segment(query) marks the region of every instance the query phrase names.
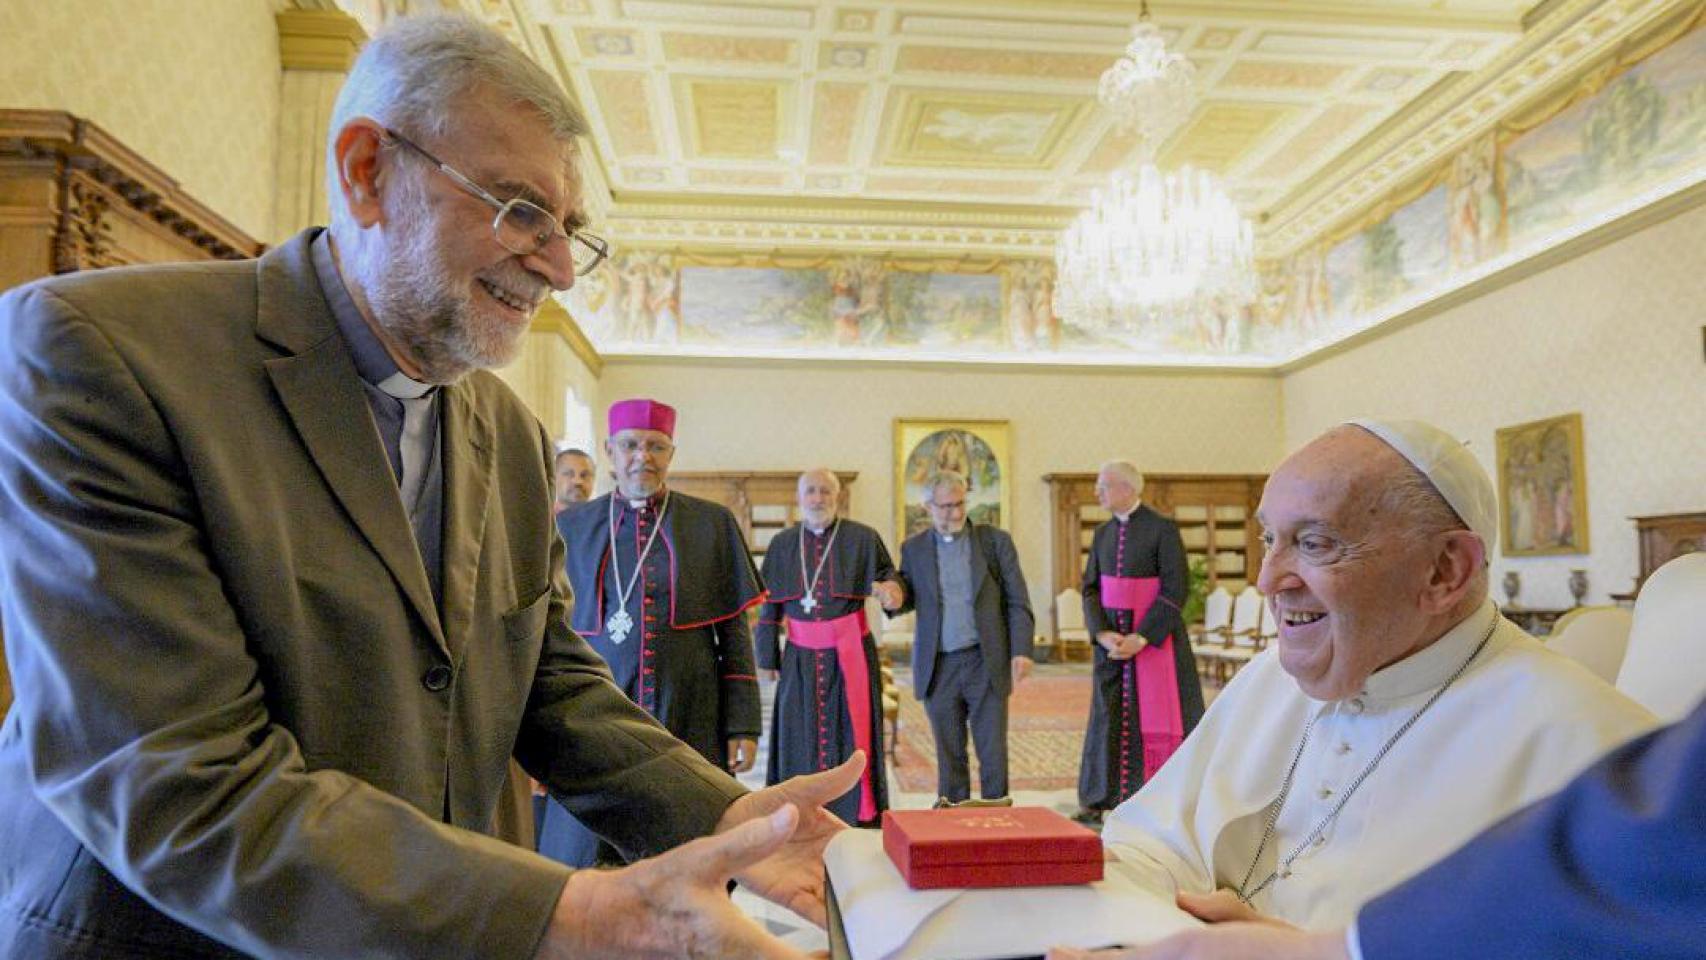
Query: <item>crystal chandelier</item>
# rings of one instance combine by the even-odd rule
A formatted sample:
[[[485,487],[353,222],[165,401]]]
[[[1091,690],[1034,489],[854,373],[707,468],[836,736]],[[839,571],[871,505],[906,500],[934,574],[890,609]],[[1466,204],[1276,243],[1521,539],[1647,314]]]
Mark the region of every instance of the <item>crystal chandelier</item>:
[[[1106,188],[1093,192],[1090,207],[1073,221],[1056,245],[1055,314],[1067,322],[1091,331],[1133,330],[1145,322],[1164,318],[1190,320],[1224,315],[1255,297],[1252,229],[1212,175],[1187,167],[1163,173],[1151,160],[1162,142],[1188,118],[1195,104],[1194,69],[1185,57],[1168,51],[1158,29],[1151,23],[1145,1],[1124,58],[1102,75],[1099,98],[1125,128],[1138,132],[1140,162],[1134,171],[1117,173]]]
[[[1056,314],[1089,329],[1130,326],[1143,319],[1165,313],[1175,316],[1218,311],[1245,303],[1254,295],[1253,240],[1251,228],[1210,174],[1187,167],[1166,174],[1147,162],[1132,173],[1117,174],[1106,190],[1094,191],[1090,208],[1076,218],[1057,243]]]
[[[1099,87],[1099,102],[1114,115],[1121,129],[1138,134],[1145,157],[1151,156],[1163,141],[1190,115],[1195,103],[1195,67],[1184,55],[1168,51],[1159,29],[1151,22],[1147,2],[1144,1],[1123,58],[1102,74]]]

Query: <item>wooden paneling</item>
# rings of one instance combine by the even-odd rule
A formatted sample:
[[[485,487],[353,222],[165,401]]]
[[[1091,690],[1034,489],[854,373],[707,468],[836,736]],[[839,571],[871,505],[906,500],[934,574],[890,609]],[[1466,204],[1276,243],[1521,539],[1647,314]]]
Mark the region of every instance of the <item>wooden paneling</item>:
[[[1173,519],[1179,526],[1189,562],[1205,560],[1211,590],[1218,584],[1235,593],[1255,581],[1263,555],[1260,532],[1253,517],[1267,476],[1254,474],[1147,474],[1141,500],[1158,512]],[[1094,529],[1109,518],[1096,502],[1094,473],[1057,473],[1044,476],[1051,489],[1054,592],[1078,588]]]
[[[44,276],[110,266],[208,259],[240,259],[259,255],[264,246],[181,190],[176,181],[93,124],[61,111],[0,110],[0,290]]]

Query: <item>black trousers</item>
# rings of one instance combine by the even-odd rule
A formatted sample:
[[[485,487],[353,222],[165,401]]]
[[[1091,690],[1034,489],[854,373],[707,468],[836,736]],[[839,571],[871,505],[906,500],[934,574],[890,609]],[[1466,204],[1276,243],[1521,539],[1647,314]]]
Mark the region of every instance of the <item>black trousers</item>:
[[[969,758],[967,751],[967,725],[976,749],[980,771],[980,796],[988,800],[1008,795],[1008,698],[997,693],[986,671],[981,650],[975,647],[951,653],[937,653],[930,690],[924,695],[925,710],[930,721],[937,755],[939,796],[953,803],[970,798]]]

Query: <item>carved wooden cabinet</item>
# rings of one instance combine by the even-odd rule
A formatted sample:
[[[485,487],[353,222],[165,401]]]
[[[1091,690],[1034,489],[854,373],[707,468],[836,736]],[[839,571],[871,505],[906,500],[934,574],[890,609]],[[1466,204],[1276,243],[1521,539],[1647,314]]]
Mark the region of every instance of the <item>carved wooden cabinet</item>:
[[[771,540],[777,533],[799,521],[797,501],[797,483],[801,471],[714,471],[706,472],[672,471],[667,480],[671,488],[725,505],[733,512],[744,533],[755,560],[760,564]],[[838,511],[845,516],[849,507],[851,486],[858,476],[857,471],[836,471],[841,483]]]
[[[259,255],[264,246],[187,194],[169,176],[92,123],[64,112],[40,110],[0,110],[0,291],[42,276],[110,266],[208,259],[240,259]]]
[[[1635,592],[1656,569],[1672,559],[1693,552],[1706,551],[1706,512],[1634,517],[1639,544],[1640,566]]]
[[[1234,594],[1255,581],[1262,557],[1261,534],[1253,517],[1267,476],[1250,474],[1147,474],[1141,499],[1156,511],[1173,519],[1179,526],[1188,561],[1205,563],[1210,590],[1219,584]],[[1087,473],[1059,473],[1044,475],[1051,489],[1054,592],[1078,588],[1095,528],[1110,517],[1098,504],[1094,493],[1096,474]]]
[[[61,111],[0,110],[0,291],[45,276],[110,266],[211,259],[239,259],[257,256],[265,247],[229,222],[182,191],[176,181],[92,123]],[[13,698],[4,660],[0,654],[0,717],[4,716]]]

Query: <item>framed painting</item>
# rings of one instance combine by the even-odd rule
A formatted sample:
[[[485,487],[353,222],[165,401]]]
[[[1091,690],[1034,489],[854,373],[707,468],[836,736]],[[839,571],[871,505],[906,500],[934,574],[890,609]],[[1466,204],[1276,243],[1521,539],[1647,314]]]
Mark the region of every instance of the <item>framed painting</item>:
[[[1011,516],[1012,479],[1010,453],[1010,429],[1007,421],[967,420],[897,419],[894,423],[895,451],[895,506],[897,543],[931,525],[924,505],[934,476],[945,471],[959,472],[968,479],[967,520],[1004,528]]]
[[[1506,557],[1588,553],[1589,539],[1582,420],[1579,412],[1496,430],[1496,446],[1503,552]]]

